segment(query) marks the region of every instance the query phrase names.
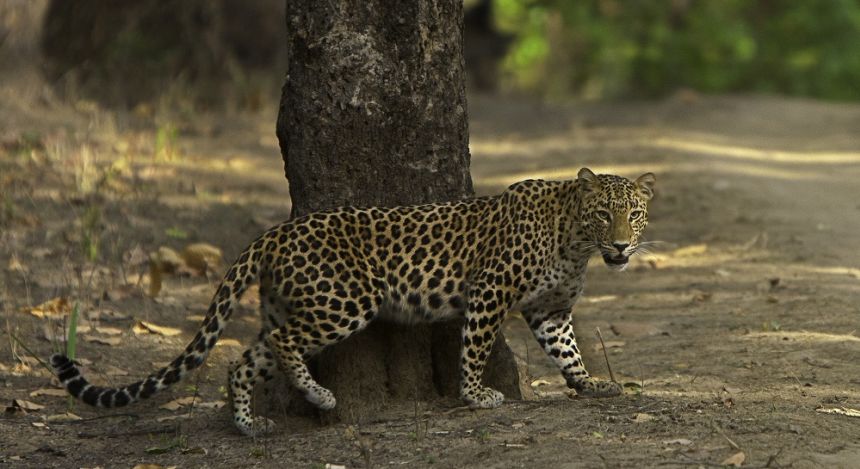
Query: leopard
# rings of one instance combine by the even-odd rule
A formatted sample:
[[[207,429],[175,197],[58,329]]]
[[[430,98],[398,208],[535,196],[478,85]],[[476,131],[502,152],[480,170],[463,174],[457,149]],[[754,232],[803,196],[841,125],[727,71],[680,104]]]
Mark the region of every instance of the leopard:
[[[59,353],[50,358],[56,375],[69,394],[92,406],[111,408],[124,406],[150,397],[185,378],[193,370],[201,366],[218,341],[244,292],[254,283],[258,284],[262,325],[259,338],[228,371],[234,424],[243,435],[256,436],[271,432],[275,422],[252,412],[252,396],[256,386],[272,378],[278,369],[304,398],[322,411],[334,408],[337,398],[311,376],[307,363],[312,356],[360,331],[377,318],[412,323],[459,318],[462,323],[459,395],[471,409],[497,408],[504,401],[503,393],[482,384],[482,375],[492,347],[508,311],[519,311],[543,350],[559,369],[568,387],[581,396],[601,398],[623,395],[623,387],[615,381],[592,377],[586,369],[573,330],[573,307],[582,296],[589,259],[599,253],[610,270],[624,270],[646,241],[642,240],[656,178],[648,172],[634,180],[581,168],[575,179],[559,181],[527,180],[515,183],[498,195],[411,206],[355,208],[344,207],[293,218],[266,231],[244,249],[222,279],[195,336],[171,363],[139,381],[123,387],[104,387],[92,384],[83,376],[76,362]]]

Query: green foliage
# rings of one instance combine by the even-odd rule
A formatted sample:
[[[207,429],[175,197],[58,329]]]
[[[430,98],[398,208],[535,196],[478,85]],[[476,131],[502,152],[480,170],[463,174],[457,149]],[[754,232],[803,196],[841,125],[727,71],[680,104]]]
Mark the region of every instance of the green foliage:
[[[503,64],[508,87],[553,96],[573,95],[588,98],[639,97],[659,96],[683,87],[709,92],[769,92],[844,100],[860,100],[860,54],[852,53],[860,42],[860,0],[785,0],[769,2],[753,2],[741,0],[642,0],[628,2],[617,0],[494,0],[497,27],[516,36],[513,45]]]
[[[74,360],[76,357],[77,331],[78,320],[80,311],[80,306],[78,302],[75,302],[69,321],[67,338],[66,355],[70,360]]]
[[[67,336],[66,355],[69,359],[74,361],[76,357],[77,335],[77,329],[80,311],[80,304],[76,301],[70,316],[69,320]],[[67,399],[69,409],[73,409],[75,402],[75,398],[70,395]]]
[[[103,230],[102,221],[102,211],[100,207],[96,205],[92,205],[87,207],[85,211],[80,217],[81,237],[81,246],[83,254],[86,260],[93,262],[97,260],[99,256],[99,247],[101,234]]]
[[[178,160],[181,155],[178,145],[178,141],[179,133],[177,127],[170,123],[159,125],[156,133],[155,150],[155,160],[160,161],[169,162]]]
[[[165,234],[170,237],[176,239],[187,239],[189,236],[188,232],[178,227],[170,227],[165,229]]]

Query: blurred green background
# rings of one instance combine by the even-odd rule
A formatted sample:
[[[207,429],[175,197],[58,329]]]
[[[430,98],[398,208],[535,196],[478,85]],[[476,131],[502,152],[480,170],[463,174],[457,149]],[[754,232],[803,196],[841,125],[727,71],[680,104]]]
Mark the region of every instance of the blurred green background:
[[[765,93],[839,100],[860,100],[860,0],[465,0],[465,54],[471,89],[476,92],[522,94],[549,99],[624,99],[659,98],[685,89],[703,93]],[[0,6],[0,66],[13,67],[15,39],[39,30],[40,68],[55,88],[72,99],[82,98],[125,107],[152,100],[166,89],[192,98],[200,107],[212,107],[232,97],[239,107],[254,107],[278,94],[285,70],[285,0],[137,0],[130,2],[103,0],[12,0]],[[38,17],[39,26],[20,21]]]
[[[839,100],[857,100],[860,96],[860,1],[852,0],[631,0],[493,0],[495,21],[499,30],[511,34],[514,39],[502,63],[502,87],[550,96],[574,96],[590,98],[659,97],[683,87],[709,93],[740,92],[764,92]]]

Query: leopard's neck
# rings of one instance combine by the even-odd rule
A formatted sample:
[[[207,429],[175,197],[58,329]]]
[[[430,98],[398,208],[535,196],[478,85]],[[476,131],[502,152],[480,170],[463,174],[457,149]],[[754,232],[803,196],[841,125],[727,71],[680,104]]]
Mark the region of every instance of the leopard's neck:
[[[584,258],[586,259],[596,252],[592,242],[586,236],[582,226],[586,222],[581,215],[581,199],[578,187],[578,180],[566,181],[562,189],[562,202],[560,222],[559,250],[562,258],[564,259],[577,261]]]

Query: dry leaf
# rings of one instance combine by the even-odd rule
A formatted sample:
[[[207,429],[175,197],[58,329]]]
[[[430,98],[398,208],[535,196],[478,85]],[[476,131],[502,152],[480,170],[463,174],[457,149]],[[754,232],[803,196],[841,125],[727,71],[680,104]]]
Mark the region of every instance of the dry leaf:
[[[636,413],[632,419],[632,421],[633,421],[637,423],[642,423],[650,421],[655,419],[655,417],[649,414],[645,413]]]
[[[39,318],[61,318],[67,315],[71,312],[71,306],[67,297],[58,297],[42,303],[32,308],[21,308],[22,312],[31,314]]]
[[[812,366],[820,368],[826,368],[828,369],[833,368],[833,364],[830,361],[807,356],[803,358],[804,362]]]
[[[684,438],[679,438],[675,439],[669,440],[664,440],[661,444],[667,445],[671,445],[676,444],[686,446],[690,445],[693,443],[691,440]]]
[[[150,270],[149,275],[150,277],[149,294],[152,297],[157,297],[162,288],[162,275],[160,267],[156,262],[150,262]]]
[[[707,251],[708,247],[706,244],[696,244],[679,248],[673,251],[670,255],[676,257],[683,257],[694,256],[703,254]]]
[[[30,270],[24,266],[14,254],[13,254],[7,265],[7,270],[15,272],[21,272],[26,273]]]
[[[134,325],[132,329],[134,333],[138,335],[145,334],[153,334],[167,336],[174,336],[183,332],[179,329],[156,325],[156,324],[150,322],[139,320]]]
[[[12,368],[9,373],[13,376],[23,376],[31,374],[33,370],[32,366],[26,363],[16,363]]]
[[[120,337],[102,337],[90,335],[83,335],[82,338],[86,341],[99,344],[111,346],[116,346],[121,344],[122,340]]]
[[[194,405],[200,408],[209,409],[219,409],[225,406],[226,402],[219,400],[208,402],[200,402]]]
[[[118,335],[122,334],[123,331],[121,329],[112,327],[107,327],[97,326],[96,328],[95,326],[95,331],[101,334],[108,335]]]
[[[65,333],[61,327],[55,322],[51,321],[52,322],[47,322],[42,325],[42,332],[41,337],[47,341],[53,343],[60,342],[65,340]]]
[[[162,246],[154,253],[150,254],[150,263],[155,262],[163,273],[174,273],[185,263],[178,252],[168,247]]]
[[[45,408],[45,406],[39,404],[24,400],[18,399],[14,399],[12,405],[27,411],[37,411]]]
[[[220,265],[222,258],[222,251],[218,248],[209,244],[203,243],[196,243],[187,246],[183,251],[181,256],[187,266],[192,269],[196,270],[199,275],[204,275],[207,270]]]
[[[21,356],[17,357],[19,361],[25,364],[30,366],[34,366],[39,364],[39,362],[35,357],[31,356]]]
[[[81,420],[81,417],[77,415],[70,412],[65,413],[51,415],[46,417],[47,422],[65,422],[72,421]]]
[[[241,343],[238,340],[230,338],[221,338],[216,344],[216,346],[224,346],[241,347]]]
[[[104,298],[110,301],[117,301],[131,297],[136,298],[143,295],[139,286],[135,284],[125,284],[120,286],[104,291]]]
[[[30,256],[34,258],[39,259],[45,258],[53,254],[53,250],[49,248],[36,248],[29,251]]]
[[[816,411],[822,413],[842,415],[852,417],[860,417],[860,410],[844,407],[839,407],[837,408],[817,408]]]
[[[162,246],[155,252],[151,254],[149,259],[150,271],[150,284],[149,295],[155,297],[160,292],[164,275],[176,273],[179,268],[184,265],[184,261],[176,251],[170,248]]]
[[[540,379],[532,381],[531,386],[532,387],[537,387],[551,384],[550,382],[544,379]]]
[[[48,396],[57,397],[64,397],[68,396],[68,392],[64,389],[50,388],[40,388],[29,393],[30,397]]]
[[[728,466],[741,467],[745,459],[745,452],[740,451],[721,462],[721,466]]]
[[[128,251],[125,252],[122,257],[124,263],[130,267],[136,267],[146,263],[149,257],[141,246],[138,244]]]
[[[155,420],[158,422],[163,422],[190,418],[190,414],[189,413],[185,413],[183,414],[173,415],[160,417]]]
[[[623,341],[604,341],[605,345],[607,349],[620,348],[624,346],[627,343]],[[593,346],[593,350],[598,352],[602,350],[602,346],[601,343],[598,343]]]
[[[692,300],[694,302],[704,302],[708,301],[713,298],[713,293],[711,292],[697,292],[693,295]]]
[[[162,405],[158,408],[173,411],[177,410],[183,406],[190,405],[196,401],[194,400],[200,401],[192,395],[187,397],[179,398]]]

